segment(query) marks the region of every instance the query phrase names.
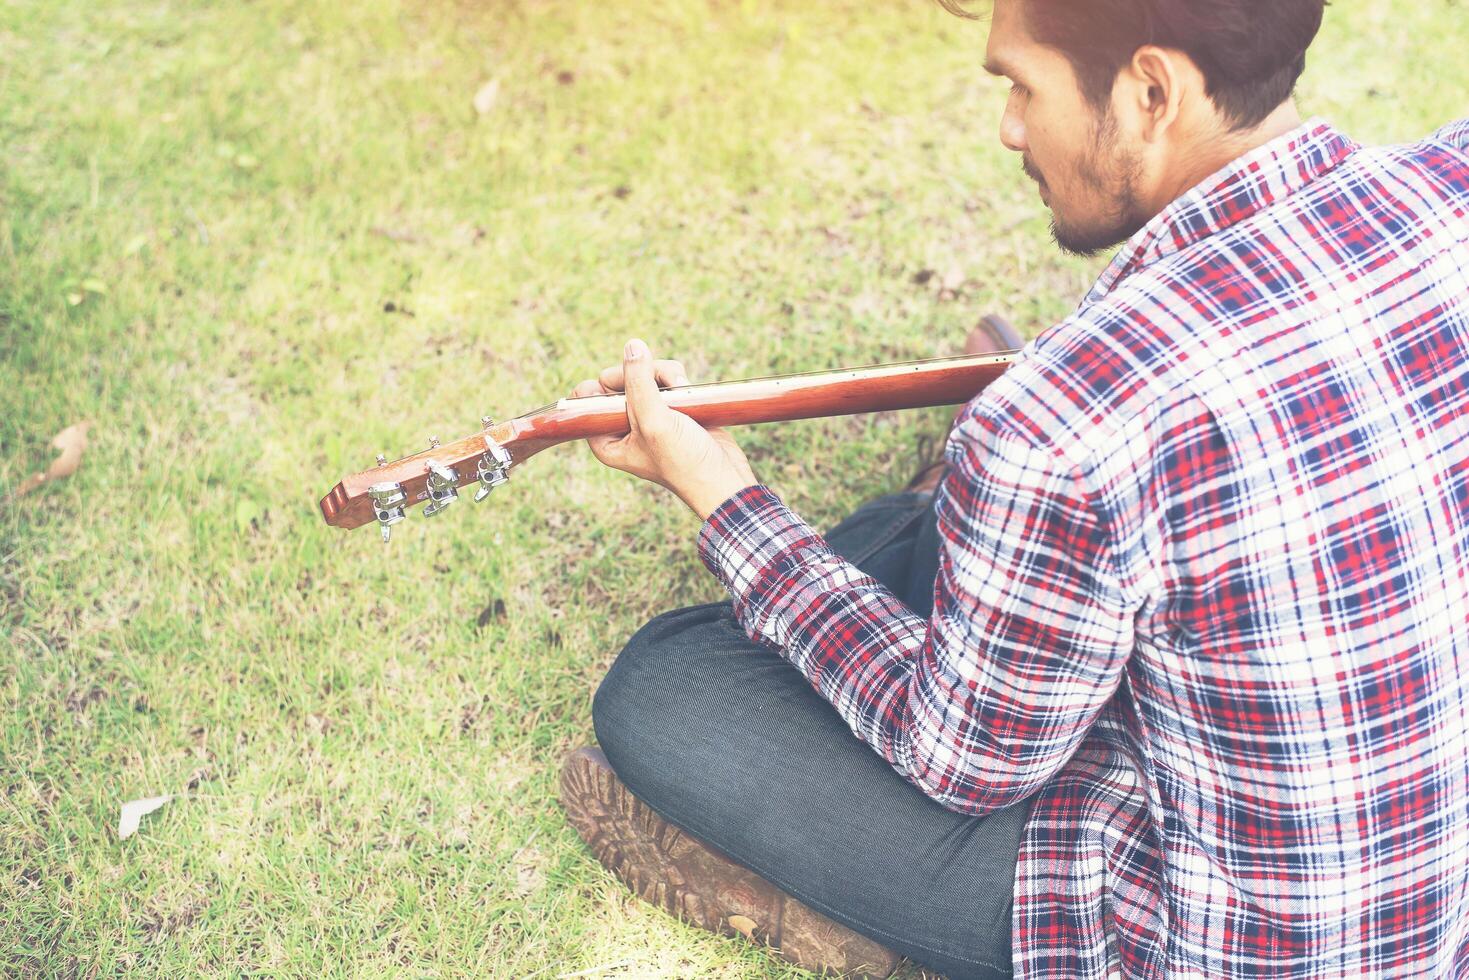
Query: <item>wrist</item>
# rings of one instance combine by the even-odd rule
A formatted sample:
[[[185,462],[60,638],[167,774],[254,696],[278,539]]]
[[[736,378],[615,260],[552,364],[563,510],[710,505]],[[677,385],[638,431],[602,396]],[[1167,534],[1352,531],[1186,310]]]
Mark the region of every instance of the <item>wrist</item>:
[[[711,514],[737,493],[759,483],[751,471],[746,473],[732,472],[723,474],[720,478],[689,487],[678,494],[683,501],[701,521],[707,521]]]

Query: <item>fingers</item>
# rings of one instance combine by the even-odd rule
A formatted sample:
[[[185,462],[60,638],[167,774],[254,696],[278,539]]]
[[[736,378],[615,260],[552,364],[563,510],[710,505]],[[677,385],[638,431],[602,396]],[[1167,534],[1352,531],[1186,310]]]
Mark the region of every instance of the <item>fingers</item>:
[[[685,368],[679,360],[660,359],[653,362],[655,367],[654,375],[660,388],[690,384]],[[614,365],[603,370],[600,374],[598,380],[603,387],[610,391],[622,391],[624,387],[624,370],[622,365]]]
[[[625,393],[627,397],[627,414],[630,433],[626,435],[589,437],[587,442],[594,456],[604,464],[630,472],[638,466],[636,458],[642,454],[641,438],[667,430],[672,413],[658,393],[660,389],[691,384],[681,361],[670,359],[654,360],[644,341],[633,339],[625,346],[623,363],[604,369],[597,379],[582,380],[573,390],[573,397],[593,395]]]
[[[595,458],[605,465],[620,469],[625,455],[626,444],[623,436],[604,435],[589,437],[586,441]]]
[[[653,435],[664,427],[663,414],[669,411],[659,396],[651,353],[645,343],[638,339],[630,339],[624,348],[623,374],[630,431],[635,435]]]
[[[691,384],[684,367],[680,361],[674,360],[661,360],[657,362],[659,366],[658,379],[661,386],[683,386]]]

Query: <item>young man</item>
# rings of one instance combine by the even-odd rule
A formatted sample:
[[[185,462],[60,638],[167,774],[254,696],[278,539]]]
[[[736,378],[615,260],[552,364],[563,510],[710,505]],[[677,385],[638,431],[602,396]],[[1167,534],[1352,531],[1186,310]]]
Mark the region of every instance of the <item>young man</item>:
[[[985,66],[1013,82],[999,135],[1038,184],[1061,247],[1082,253],[1126,243],[1072,317],[1046,331],[960,416],[945,448],[949,469],[934,499],[886,497],[822,539],[758,482],[732,439],[664,408],[655,385],[682,382],[682,369],[630,341],[623,364],[576,391],[628,390],[630,435],[591,442],[601,461],[668,487],[705,520],[697,546],[734,601],[657,617],[631,640],[600,688],[593,712],[601,748],[572,754],[562,784],[569,814],[601,859],[644,895],[697,924],[763,938],[806,966],[881,974],[902,954],[953,976],[1451,976],[1469,969],[1469,273],[1469,119],[1406,147],[1363,149],[1322,121],[1301,123],[1290,95],[1322,16],[1322,0],[995,0]]]

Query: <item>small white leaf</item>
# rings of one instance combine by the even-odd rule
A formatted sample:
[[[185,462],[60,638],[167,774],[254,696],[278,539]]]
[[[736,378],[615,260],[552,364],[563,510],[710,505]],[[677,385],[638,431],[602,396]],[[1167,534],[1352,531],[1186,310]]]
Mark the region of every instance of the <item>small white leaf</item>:
[[[122,805],[118,831],[120,839],[126,839],[137,832],[141,817],[156,810],[174,798],[172,794],[155,797],[139,799],[126,802]]]
[[[499,78],[492,78],[477,91],[473,99],[473,106],[477,114],[484,115],[491,111],[498,98],[500,86]]]

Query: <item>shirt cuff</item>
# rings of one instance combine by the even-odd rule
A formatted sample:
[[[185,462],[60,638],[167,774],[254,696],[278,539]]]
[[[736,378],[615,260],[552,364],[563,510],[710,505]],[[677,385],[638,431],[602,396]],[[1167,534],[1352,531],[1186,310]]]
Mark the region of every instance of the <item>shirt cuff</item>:
[[[825,541],[800,518],[791,511],[768,486],[757,484],[740,490],[714,510],[702,526],[698,538],[698,551],[706,567],[725,585],[738,607],[748,599],[751,591],[775,568],[789,564],[804,551],[827,551]]]

